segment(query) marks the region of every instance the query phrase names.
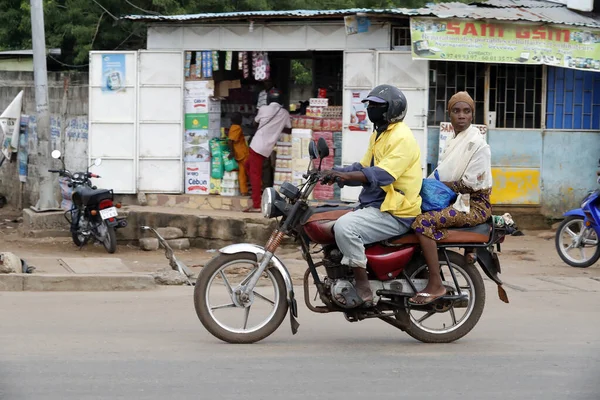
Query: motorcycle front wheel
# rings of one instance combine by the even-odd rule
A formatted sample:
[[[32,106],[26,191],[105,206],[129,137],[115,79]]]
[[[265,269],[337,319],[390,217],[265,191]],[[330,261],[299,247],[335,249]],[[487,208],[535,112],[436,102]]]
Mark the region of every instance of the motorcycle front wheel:
[[[212,259],[201,271],[198,276],[194,291],[194,304],[197,315],[204,327],[214,336],[228,343],[252,343],[257,342],[269,336],[281,325],[287,313],[288,306],[285,281],[277,269],[271,268],[264,271],[252,293],[246,298],[240,293],[239,288],[247,283],[258,268],[257,255],[245,252],[233,254],[221,254]]]
[[[598,235],[593,228],[586,228],[583,217],[577,216],[569,216],[562,221],[557,230],[555,237],[555,247],[561,259],[570,266],[580,268],[586,268],[596,263],[600,258],[600,249]]]

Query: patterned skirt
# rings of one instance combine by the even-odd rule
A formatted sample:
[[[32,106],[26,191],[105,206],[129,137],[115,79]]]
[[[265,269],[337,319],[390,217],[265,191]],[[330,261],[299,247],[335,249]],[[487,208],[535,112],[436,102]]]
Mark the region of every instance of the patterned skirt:
[[[444,239],[447,235],[447,228],[461,228],[472,227],[486,222],[492,216],[492,209],[490,201],[490,196],[491,190],[484,190],[482,191],[470,192],[470,212],[467,213],[459,211],[450,206],[439,211],[430,211],[417,216],[411,227],[417,232],[437,241]],[[468,192],[461,187],[460,193]]]

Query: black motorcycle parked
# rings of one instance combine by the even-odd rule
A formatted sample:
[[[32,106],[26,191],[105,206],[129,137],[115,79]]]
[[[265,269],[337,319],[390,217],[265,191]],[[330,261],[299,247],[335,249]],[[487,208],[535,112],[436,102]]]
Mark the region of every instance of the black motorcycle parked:
[[[128,221],[123,217],[119,217],[117,209],[122,207],[120,203],[115,203],[113,190],[99,189],[91,183],[91,178],[100,178],[100,176],[89,172],[89,166],[87,172],[78,172],[72,173],[66,169],[63,159],[59,150],[52,151],[52,157],[61,161],[63,168],[59,170],[49,170],[49,172],[56,173],[68,179],[68,187],[73,188],[72,199],[72,208],[65,212],[65,217],[69,223],[73,241],[80,249],[92,239],[103,244],[108,253],[115,253],[117,248],[116,229],[126,227]],[[98,157],[92,165],[101,166],[102,160]]]

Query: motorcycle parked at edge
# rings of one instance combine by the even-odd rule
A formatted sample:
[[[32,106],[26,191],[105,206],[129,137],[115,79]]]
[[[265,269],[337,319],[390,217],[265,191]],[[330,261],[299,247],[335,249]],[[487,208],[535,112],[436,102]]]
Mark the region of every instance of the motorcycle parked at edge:
[[[600,232],[600,189],[591,192],[582,200],[580,208],[568,211],[562,215],[566,217],[559,226],[555,236],[555,246],[559,255],[564,262],[573,267],[586,268],[596,263],[600,258],[599,234]],[[600,185],[600,171],[597,171],[597,181]]]
[[[501,301],[509,302],[499,277],[500,265],[495,247],[499,250],[506,234],[504,228],[494,226],[493,222],[482,224],[473,228],[451,229],[447,238],[438,243],[443,279],[448,294],[426,306],[409,305],[408,299],[426,286],[428,279],[428,269],[416,236],[410,233],[378,243],[366,246],[367,270],[374,297],[373,307],[364,308],[355,288],[355,283],[351,268],[342,264],[342,255],[335,242],[333,227],[339,217],[352,211],[352,207],[332,206],[311,207],[307,200],[316,185],[325,180],[320,171],[322,160],[330,154],[325,140],[319,139],[318,144],[310,143],[311,166],[320,158],[319,168],[307,171],[305,184],[297,187],[288,182],[284,183],[278,192],[273,188],[265,189],[262,198],[262,212],[266,218],[281,218],[264,248],[253,244],[235,244],[221,248],[218,253],[199,273],[194,290],[195,310],[203,326],[215,337],[229,343],[250,343],[259,341],[271,335],[282,323],[289,308],[292,333],[296,335],[298,328],[298,309],[291,277],[286,267],[275,253],[286,236],[294,238],[299,244],[308,268],[304,275],[304,301],[309,310],[318,313],[342,313],[349,323],[376,318],[400,329],[419,341],[431,343],[448,343],[463,337],[474,328],[483,312],[486,295],[483,280],[475,265],[477,261],[486,275],[498,285],[498,293]],[[314,300],[309,292],[311,276],[316,290]],[[465,248],[469,251],[464,256],[448,248]],[[322,260],[313,260],[314,254],[322,254]],[[318,297],[321,304],[314,304]]]
[[[73,207],[65,213],[65,218],[69,223],[74,244],[81,248],[87,244],[90,240],[94,240],[102,244],[108,253],[115,253],[117,248],[116,229],[126,227],[128,221],[123,217],[119,217],[117,209],[122,207],[120,203],[115,203],[113,191],[106,189],[99,189],[91,183],[91,178],[100,178],[100,176],[89,172],[89,166],[86,172],[76,172],[72,173],[66,169],[63,159],[59,150],[52,151],[52,157],[61,161],[63,168],[59,170],[49,170],[49,172],[58,173],[60,177],[67,178],[69,187],[73,188],[72,199]],[[103,161],[97,157],[93,165],[100,166]]]

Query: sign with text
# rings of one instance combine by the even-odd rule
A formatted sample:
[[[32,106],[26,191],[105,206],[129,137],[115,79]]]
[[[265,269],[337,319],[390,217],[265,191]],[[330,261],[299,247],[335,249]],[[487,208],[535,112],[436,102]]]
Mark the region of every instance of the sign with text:
[[[600,71],[600,31],[583,27],[571,27],[555,25],[493,23],[481,21],[450,19],[411,18],[411,35],[413,59],[420,59],[519,64],[545,64],[576,69]]]

